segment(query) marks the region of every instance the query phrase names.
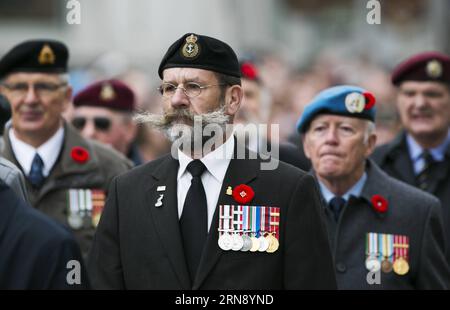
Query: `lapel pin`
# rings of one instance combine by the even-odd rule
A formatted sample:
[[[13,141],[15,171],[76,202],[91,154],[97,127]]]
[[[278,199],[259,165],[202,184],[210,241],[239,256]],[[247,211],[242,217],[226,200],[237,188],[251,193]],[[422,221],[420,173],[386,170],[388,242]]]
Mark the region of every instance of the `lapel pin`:
[[[166,189],[166,186],[158,186],[157,189],[158,192],[163,191],[167,190]]]
[[[230,186],[228,186],[226,191],[226,195],[232,196],[231,195],[233,194],[232,189],[232,187]]]
[[[161,207],[162,205],[162,200],[164,196],[164,194],[160,194],[159,199],[158,197],[156,204],[155,202],[155,207]]]

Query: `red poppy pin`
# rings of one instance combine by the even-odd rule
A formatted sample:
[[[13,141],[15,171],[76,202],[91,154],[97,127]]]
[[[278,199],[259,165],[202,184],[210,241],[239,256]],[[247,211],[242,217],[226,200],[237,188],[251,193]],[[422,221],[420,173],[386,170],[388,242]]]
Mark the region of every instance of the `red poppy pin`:
[[[375,105],[376,101],[375,97],[372,93],[368,92],[364,92],[363,95],[365,97],[366,103],[364,109],[368,110],[372,108]]]
[[[385,213],[388,209],[388,203],[386,199],[383,196],[379,195],[373,195],[371,199],[372,205],[375,210],[380,213]]]
[[[247,78],[251,80],[255,80],[257,78],[258,74],[258,72],[256,68],[253,64],[246,62],[241,65],[241,71],[243,75],[243,77]]]
[[[85,163],[86,162],[89,160],[89,154],[87,150],[85,148],[81,147],[73,147],[71,151],[71,156],[73,160],[81,164]]]
[[[236,202],[240,203],[241,204],[245,204],[251,201],[254,197],[254,192],[252,188],[251,187],[244,184],[240,184],[233,189],[232,195]]]

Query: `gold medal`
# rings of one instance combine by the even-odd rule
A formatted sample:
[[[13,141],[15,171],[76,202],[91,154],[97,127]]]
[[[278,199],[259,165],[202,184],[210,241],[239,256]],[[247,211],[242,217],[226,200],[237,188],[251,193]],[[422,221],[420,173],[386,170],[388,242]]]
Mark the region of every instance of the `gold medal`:
[[[408,273],[409,269],[409,265],[407,261],[402,257],[400,257],[394,262],[393,267],[394,272],[399,275],[404,275]]]
[[[252,245],[252,246],[250,250],[252,252],[256,252],[260,248],[260,244],[259,239],[253,236],[251,237]]]
[[[279,242],[277,238],[272,235],[274,234],[270,234],[271,240],[269,247],[267,250],[268,253],[274,253],[279,247]]]

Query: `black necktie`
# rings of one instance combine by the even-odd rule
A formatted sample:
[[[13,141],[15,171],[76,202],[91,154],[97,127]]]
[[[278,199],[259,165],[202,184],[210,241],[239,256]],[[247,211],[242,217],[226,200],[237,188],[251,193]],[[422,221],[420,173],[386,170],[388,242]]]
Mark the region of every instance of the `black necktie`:
[[[206,169],[205,165],[199,160],[194,160],[188,164],[187,169],[192,176],[191,184],[184,203],[182,214],[180,221],[185,253],[192,281],[195,277],[207,235],[207,203],[205,191],[201,181],[201,176]]]
[[[428,150],[426,150],[422,153],[421,158],[422,156],[425,162],[424,166],[420,173],[416,176],[416,182],[418,187],[423,190],[426,191],[430,188],[429,187],[431,179],[430,172],[432,164],[433,166],[434,160],[432,156]]]
[[[36,153],[32,162],[32,164],[30,172],[28,176],[28,179],[34,188],[40,188],[45,178],[44,179],[43,170],[44,164],[42,158],[38,155],[40,154]]]
[[[329,206],[334,215],[334,218],[336,222],[338,221],[340,213],[345,204],[346,200],[341,197],[335,196],[337,197],[332,198],[329,203]]]

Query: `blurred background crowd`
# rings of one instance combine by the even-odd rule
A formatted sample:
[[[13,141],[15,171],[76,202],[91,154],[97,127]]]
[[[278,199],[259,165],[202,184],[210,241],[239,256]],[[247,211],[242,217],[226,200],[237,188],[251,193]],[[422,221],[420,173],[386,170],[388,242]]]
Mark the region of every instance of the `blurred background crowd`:
[[[415,53],[431,49],[450,53],[448,12],[450,8],[450,2],[445,0],[410,0],[380,1],[381,24],[371,25],[366,21],[371,8],[366,7],[369,1],[355,0],[326,1],[322,0],[230,0],[226,1],[214,0],[157,1],[137,0],[98,0],[94,1],[80,0],[80,24],[68,24],[66,17],[70,10],[66,6],[69,1],[53,0],[0,0],[0,54],[4,54],[12,46],[25,39],[52,38],[66,42],[70,51],[70,82],[74,88],[74,95],[94,82],[113,78],[123,81],[134,91],[136,99],[134,111],[161,111],[160,97],[157,91],[160,81],[156,72],[159,61],[169,43],[188,31],[220,38],[234,47],[242,61],[251,61],[258,75],[258,93],[248,96],[257,96],[258,108],[247,112],[247,121],[280,125],[278,142],[298,142],[294,132],[295,124],[302,112],[304,106],[321,90],[337,84],[354,84],[369,90],[376,95],[378,105],[377,122],[378,145],[390,141],[400,129],[395,103],[395,90],[390,81],[391,70],[398,62]],[[138,127],[134,141],[143,162],[149,161],[168,151],[170,146],[161,134],[146,127]],[[73,108],[66,112],[67,119],[73,118]]]

